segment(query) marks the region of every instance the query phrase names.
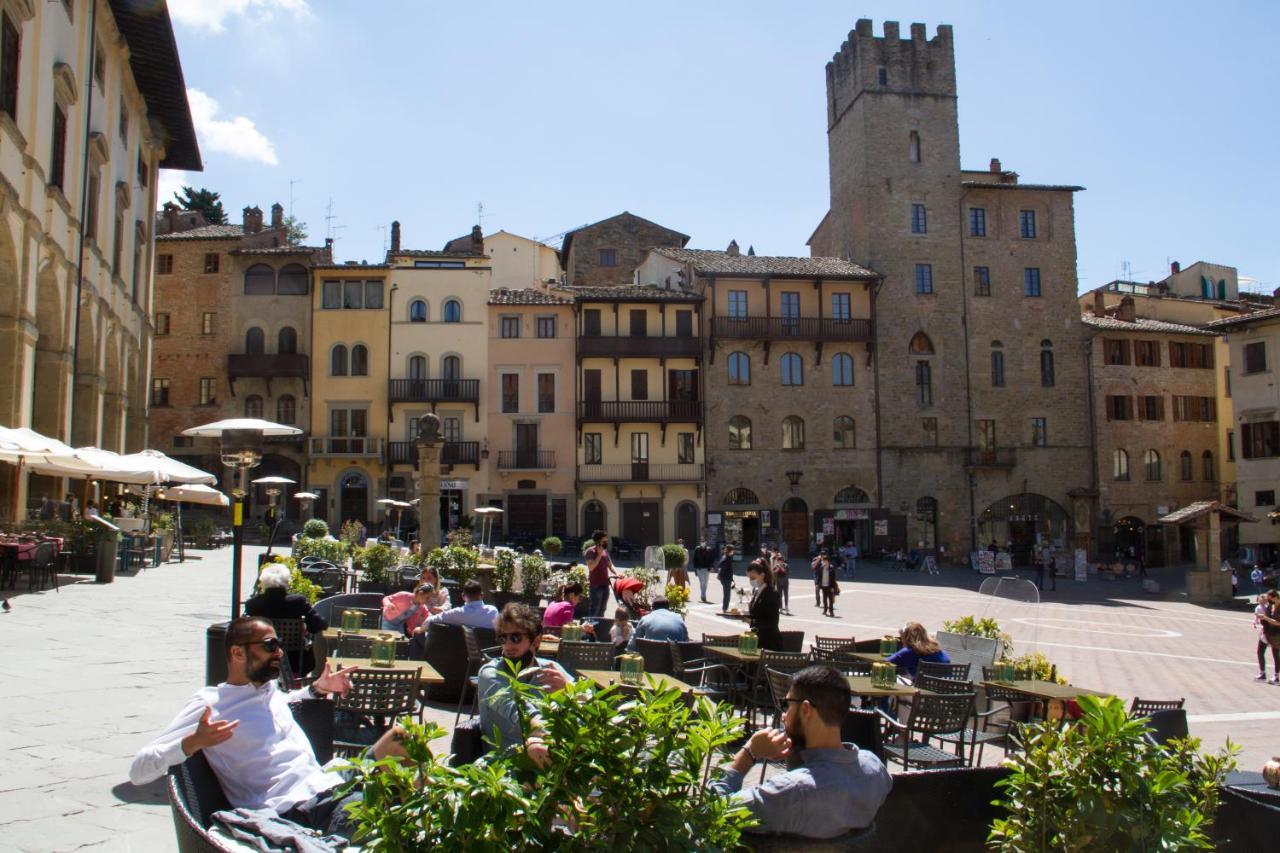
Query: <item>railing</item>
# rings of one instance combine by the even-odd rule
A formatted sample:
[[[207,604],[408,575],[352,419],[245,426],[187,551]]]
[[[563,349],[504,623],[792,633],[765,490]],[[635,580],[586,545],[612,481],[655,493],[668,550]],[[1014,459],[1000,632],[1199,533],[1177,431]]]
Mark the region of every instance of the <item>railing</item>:
[[[301,378],[305,379],[309,377],[309,356],[305,354],[290,353],[286,354],[229,354],[228,359],[228,376],[232,379],[244,377],[249,378]]]
[[[472,464],[479,468],[479,442],[469,441],[467,442],[447,442],[440,447],[439,463],[449,465],[459,465]],[[388,442],[388,461],[390,465],[409,464],[416,464],[418,456],[415,442]]]
[[[700,482],[703,478],[703,465],[699,463],[656,463],[637,462],[635,463],[620,463],[581,465],[578,469],[578,479],[582,482]]]
[[[701,337],[695,337],[583,336],[578,340],[578,352],[581,357],[685,357],[696,358],[700,356],[702,351]]]
[[[551,450],[536,450],[498,451],[498,470],[546,470],[555,468],[555,451]]]
[[[577,405],[577,416],[579,421],[602,422],[638,422],[659,421],[700,422],[703,417],[703,401],[673,400],[675,401],[580,401]]]
[[[1016,448],[996,448],[992,449],[970,448],[968,455],[968,466],[975,467],[1010,468],[1016,466]]]
[[[713,337],[729,339],[836,341],[871,341],[873,336],[870,319],[792,318],[741,317],[713,317],[711,326]]]
[[[310,442],[311,456],[340,456],[359,457],[380,456],[383,451],[383,439],[370,437],[313,437]]]
[[[389,383],[389,399],[391,403],[406,402],[463,402],[478,403],[480,381],[476,379],[390,379]]]

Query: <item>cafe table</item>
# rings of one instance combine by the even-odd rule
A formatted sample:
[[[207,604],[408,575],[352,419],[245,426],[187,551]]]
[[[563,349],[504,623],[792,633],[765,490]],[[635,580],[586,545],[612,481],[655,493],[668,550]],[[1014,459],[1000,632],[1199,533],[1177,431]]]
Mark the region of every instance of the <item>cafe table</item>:
[[[896,682],[889,686],[880,686],[873,684],[871,676],[846,676],[852,696],[878,698],[889,697],[901,699],[910,697],[923,693],[929,693],[913,686]]]
[[[420,684],[427,685],[444,684],[445,678],[426,661],[396,659],[392,666],[374,666],[368,658],[351,658],[329,657],[328,662],[333,672],[352,666],[356,666],[363,670],[376,671],[417,671]]]
[[[868,661],[874,663],[887,662],[890,655],[882,655],[877,652],[861,652],[843,651],[839,653],[842,656]]]
[[[541,638],[536,653],[537,655],[548,658],[555,658],[558,656],[560,640],[551,635],[543,635]]]
[[[324,630],[322,635],[326,640],[336,644],[343,634],[376,638],[388,633],[398,634],[397,642],[407,641],[402,632],[396,630],[377,628],[363,628],[352,631],[335,627],[331,627]]]
[[[1016,680],[1008,682],[989,680],[980,682],[983,687],[1017,692],[1044,706],[1046,718],[1056,718],[1064,716],[1067,703],[1083,695],[1102,696],[1110,695],[1104,692],[1071,685],[1062,685],[1052,682],[1037,680]]]
[[[676,689],[684,693],[694,692],[695,687],[668,674],[645,672],[642,677],[641,684],[637,685],[624,685],[621,680],[621,672],[609,670],[578,670],[579,675],[589,679],[601,687],[617,685],[627,688],[637,687],[642,688],[650,687],[652,683],[653,688]]]
[[[741,665],[755,665],[759,663],[760,657],[759,651],[749,653],[743,652],[736,646],[709,645],[704,645],[703,653],[710,653],[730,660]]]

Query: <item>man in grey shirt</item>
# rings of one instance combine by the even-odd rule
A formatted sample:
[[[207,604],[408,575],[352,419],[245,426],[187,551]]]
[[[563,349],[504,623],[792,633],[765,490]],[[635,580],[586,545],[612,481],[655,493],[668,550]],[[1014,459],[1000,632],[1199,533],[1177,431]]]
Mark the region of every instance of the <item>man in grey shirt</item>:
[[[655,640],[684,642],[688,640],[688,630],[682,616],[669,609],[669,600],[660,596],[653,600],[653,610],[639,621],[628,644],[628,650],[635,651],[637,638]]]
[[[756,832],[828,839],[869,827],[892,786],[892,779],[881,761],[872,754],[841,742],[841,727],[851,700],[847,679],[831,666],[817,665],[798,671],[787,694],[783,731],[765,729],[755,732],[724,773],[709,783],[709,787],[744,804],[760,822]],[[792,769],[744,791],[741,783],[756,761],[785,759]]]

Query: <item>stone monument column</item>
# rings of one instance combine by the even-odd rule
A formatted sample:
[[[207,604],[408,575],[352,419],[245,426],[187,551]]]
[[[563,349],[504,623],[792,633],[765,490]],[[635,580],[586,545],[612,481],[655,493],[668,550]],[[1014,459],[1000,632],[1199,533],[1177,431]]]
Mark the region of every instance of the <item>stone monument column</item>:
[[[439,461],[441,441],[440,433],[441,421],[435,413],[429,413],[419,419],[418,435],[415,440],[418,457],[417,481],[419,526],[419,540],[424,554],[440,546],[441,533],[440,524],[440,466]]]

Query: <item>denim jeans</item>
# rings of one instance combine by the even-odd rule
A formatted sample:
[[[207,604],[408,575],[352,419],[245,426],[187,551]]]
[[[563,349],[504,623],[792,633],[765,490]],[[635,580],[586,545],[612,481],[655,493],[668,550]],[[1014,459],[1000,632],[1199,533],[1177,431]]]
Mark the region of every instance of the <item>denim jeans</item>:
[[[604,617],[606,607],[608,602],[609,588],[606,584],[602,586],[591,586],[589,590],[589,604],[588,615],[592,617]]]

